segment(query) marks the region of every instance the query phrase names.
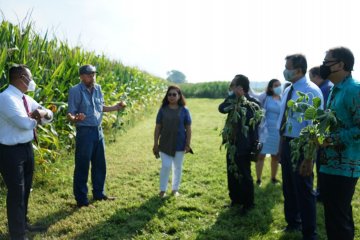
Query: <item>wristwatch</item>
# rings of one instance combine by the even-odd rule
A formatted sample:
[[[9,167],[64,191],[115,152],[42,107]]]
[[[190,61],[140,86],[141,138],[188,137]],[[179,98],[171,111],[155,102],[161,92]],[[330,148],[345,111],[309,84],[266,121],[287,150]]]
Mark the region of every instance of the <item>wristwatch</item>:
[[[44,116],[45,119],[48,120],[51,118],[47,111],[46,110],[46,114]]]

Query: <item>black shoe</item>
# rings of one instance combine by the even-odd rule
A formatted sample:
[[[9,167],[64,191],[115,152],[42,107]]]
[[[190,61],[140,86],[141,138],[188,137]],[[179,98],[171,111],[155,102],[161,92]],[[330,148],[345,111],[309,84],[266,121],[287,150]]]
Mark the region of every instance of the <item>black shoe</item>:
[[[230,204],[230,207],[240,207],[241,205],[241,203],[232,201]]]
[[[288,226],[290,225],[287,226],[281,231],[286,232],[295,232],[300,231],[302,230],[301,226]]]
[[[86,207],[91,208],[95,208],[95,206],[88,203],[77,203],[77,207],[80,208]]]
[[[235,202],[233,200],[230,204],[226,204],[222,206],[225,208],[230,208],[241,207],[241,203]]]
[[[245,215],[256,206],[253,204],[251,205],[245,206],[245,204],[241,210],[240,215],[244,216]]]
[[[262,184],[262,182],[259,178],[256,182],[256,184],[260,187]]]
[[[32,225],[28,223],[26,223],[25,230],[29,232],[42,232],[47,230],[47,227],[38,225]]]
[[[105,195],[100,198],[94,198],[95,201],[103,201],[101,200],[106,201],[112,201],[116,200],[116,197],[108,196]]]
[[[280,181],[278,179],[274,178],[272,178],[271,181],[274,185],[279,184],[280,184]]]

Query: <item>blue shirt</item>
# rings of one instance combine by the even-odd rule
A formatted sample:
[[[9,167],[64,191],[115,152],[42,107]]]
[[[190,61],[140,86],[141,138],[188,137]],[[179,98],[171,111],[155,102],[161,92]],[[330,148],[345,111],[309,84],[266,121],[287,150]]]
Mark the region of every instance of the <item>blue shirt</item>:
[[[176,150],[177,151],[184,151],[186,142],[186,133],[185,126],[190,125],[191,125],[191,121],[192,122],[189,110],[185,107],[183,107],[181,112],[180,113],[180,118],[179,125],[177,133]],[[156,124],[161,124],[163,115],[163,108],[160,108],[157,115],[156,120]]]
[[[360,83],[350,76],[334,86],[330,94],[330,98],[327,105],[328,108],[335,112],[337,120],[337,126],[330,136],[334,139],[334,146],[325,147],[325,163],[321,163],[320,172],[335,175],[339,175],[349,177],[360,177]]]
[[[84,113],[87,117],[82,121],[76,122],[76,127],[83,126],[101,126],[102,119],[103,113],[104,100],[100,85],[96,84],[94,86],[92,93],[88,90],[84,83],[81,82],[70,89],[69,93],[68,102],[68,112],[74,115],[78,113]]]
[[[322,109],[322,106],[324,102],[321,90],[318,86],[309,80],[305,76],[297,81],[292,85],[294,89],[292,93],[291,100],[295,100],[299,97],[296,93],[297,91],[309,94],[309,103],[312,104],[312,97],[319,97],[322,103],[320,108]],[[297,118],[303,118],[303,113],[288,111],[288,116],[286,124],[286,128],[284,134],[284,136],[295,138],[299,137],[301,130],[308,125],[312,124],[312,122],[307,120],[307,121],[304,120],[300,123]],[[282,118],[286,108],[287,96],[289,92],[291,87],[287,87],[282,97],[280,113],[279,118],[277,123],[277,127],[280,131]]]
[[[324,109],[326,109],[326,105],[328,100],[328,98],[330,91],[333,86],[332,82],[329,80],[325,80],[319,87],[323,95],[324,101],[324,105],[323,103]]]

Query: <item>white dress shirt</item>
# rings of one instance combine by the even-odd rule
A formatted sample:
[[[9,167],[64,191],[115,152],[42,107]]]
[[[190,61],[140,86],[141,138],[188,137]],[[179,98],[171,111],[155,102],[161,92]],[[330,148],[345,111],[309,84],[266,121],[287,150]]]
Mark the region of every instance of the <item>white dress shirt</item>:
[[[53,114],[50,110],[46,109],[39,104],[32,98],[24,94],[18,89],[12,85],[9,85],[7,89],[0,93],[0,144],[9,145],[14,145],[22,143],[26,143],[32,141],[34,137],[33,129],[37,127],[37,121],[29,117],[26,111],[22,97],[25,96],[28,106],[30,113],[39,108],[47,111],[49,117],[51,119],[41,121],[45,123],[51,121],[53,117]]]

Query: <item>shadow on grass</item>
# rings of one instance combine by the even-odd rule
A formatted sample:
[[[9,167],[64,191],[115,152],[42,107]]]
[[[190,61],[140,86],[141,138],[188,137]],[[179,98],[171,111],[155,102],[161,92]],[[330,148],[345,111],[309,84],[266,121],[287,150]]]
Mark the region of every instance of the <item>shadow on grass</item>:
[[[166,201],[166,199],[160,199],[157,195],[148,200],[138,207],[132,207],[123,209],[119,209],[117,212],[104,222],[100,223],[94,227],[85,231],[76,237],[74,238],[77,240],[102,239],[131,239],[140,232],[153,217],[157,214],[159,209]]]
[[[282,193],[281,185],[274,185],[270,183],[264,187],[260,188],[255,187],[255,208],[251,210],[245,215],[240,214],[242,208],[238,207],[224,208],[219,214],[215,223],[207,229],[201,231],[196,239],[200,240],[219,239],[234,239],[238,240],[247,239],[254,237],[261,239],[266,235],[270,235],[274,236],[275,233],[270,233],[271,225],[274,221],[272,211],[275,205],[281,201]],[[281,233],[279,231],[277,239],[295,239],[299,235]]]
[[[52,225],[66,218],[71,215],[76,211],[79,209],[74,206],[69,205],[69,207],[65,209],[62,209],[49,215],[43,217],[38,219],[37,220],[34,224],[35,225],[40,225],[48,228]]]
[[[32,226],[33,225],[41,226],[47,229],[52,225],[63,219],[64,219],[73,213],[73,212],[77,210],[74,208],[71,208],[67,209],[62,209],[58,211],[39,219],[38,218],[36,222],[31,222]],[[30,238],[28,239],[33,239],[35,236],[40,235],[46,232],[46,230],[45,230],[41,232],[32,232],[34,233],[29,232],[28,231],[26,235]],[[3,233],[5,234],[0,234],[0,239],[10,239],[10,235],[7,233]]]

